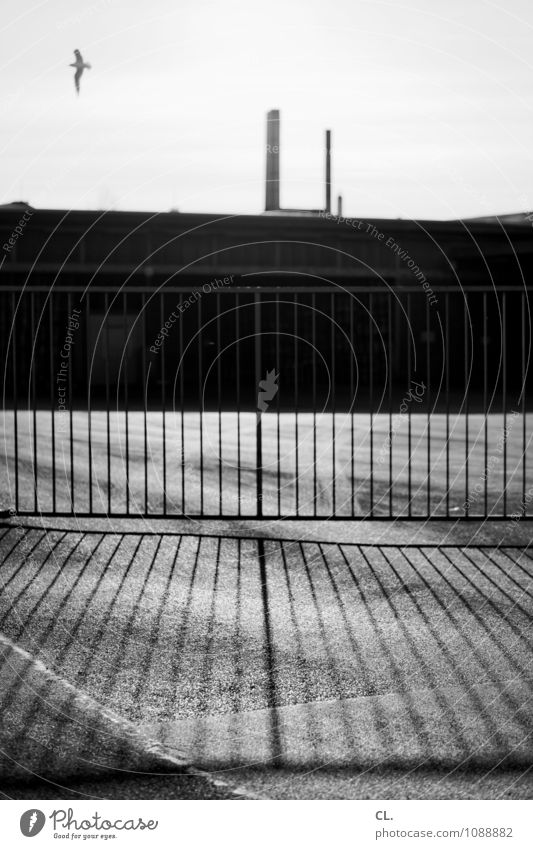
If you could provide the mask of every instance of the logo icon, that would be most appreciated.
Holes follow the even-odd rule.
[[[32,837],[37,835],[41,831],[45,824],[46,818],[43,812],[37,809],[30,809],[23,813],[20,819],[20,828],[23,835],[27,837]]]
[[[276,374],[275,369],[266,372],[266,379],[259,381],[259,387],[257,404],[257,408],[261,413],[266,412],[269,406],[269,402],[271,402],[277,393],[279,388],[277,382],[280,374]]]

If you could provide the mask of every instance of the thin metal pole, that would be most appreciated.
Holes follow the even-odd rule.
[[[263,492],[262,479],[262,431],[261,410],[257,407],[256,414],[256,506],[257,516],[261,517],[263,513],[262,506],[262,496]],[[254,296],[254,325],[256,396],[259,388],[259,383],[261,379],[261,303],[260,296],[257,292]]]
[[[392,418],[392,391],[393,369],[392,332],[392,296],[388,292],[387,299],[387,314],[388,354],[388,408],[389,430],[389,514],[392,518],[393,512],[393,441]]]
[[[526,297],[523,291],[521,293],[521,389],[522,425],[522,515],[526,516],[527,512],[526,501],[526,458],[527,454],[526,431],[526,408],[525,404],[526,386]]]
[[[373,324],[372,320],[373,312],[373,295],[371,292],[369,295],[369,395],[370,417],[370,517],[374,516],[374,493],[373,466],[373,400],[374,396],[373,389],[373,371],[374,367],[373,358]]]
[[[351,461],[351,484],[350,488],[351,516],[355,516],[355,457],[354,422],[354,410],[353,406],[355,398],[354,371],[354,360],[355,356],[354,345],[354,310],[355,300],[351,294],[347,294],[349,309],[350,357],[350,439]]]
[[[408,516],[412,517],[412,432],[411,405],[409,405],[408,414]],[[408,385],[411,386],[412,377],[411,354],[411,350],[409,342],[410,338],[409,335],[411,328],[411,295],[409,292],[407,295],[407,367]]]
[[[431,341],[430,320],[429,301],[427,296],[425,300],[426,318],[426,364],[427,392],[426,402],[427,406],[427,490],[426,511],[428,518],[431,516]]]
[[[163,512],[166,516],[167,510],[167,472],[166,449],[166,374],[165,351],[165,343],[160,347],[161,361],[161,395],[162,417],[162,437],[163,469]],[[165,322],[164,300],[165,296],[163,291],[160,291],[158,295],[160,304],[160,326],[163,327]]]
[[[105,381],[106,420],[107,456],[107,512],[111,515],[111,494],[112,490],[111,481],[111,456],[110,433],[110,392],[109,369],[109,296],[106,292],[104,298],[104,319],[105,323],[104,334]],[[146,462],[146,454],[145,456],[145,464]]]
[[[146,358],[146,293],[141,294],[141,315],[142,351],[141,357],[142,379],[143,407],[143,426],[144,448],[144,495],[145,513],[148,514],[148,502],[149,498],[148,483],[148,436],[147,413],[147,381]]]
[[[91,402],[91,353],[89,335],[90,320],[91,316],[90,303],[91,294],[87,291],[86,298],[87,320],[86,347],[87,398],[88,444],[88,463],[89,467],[88,471],[89,481],[89,512],[93,514],[93,480],[92,457],[92,425]]]
[[[203,453],[203,397],[202,393],[203,361],[202,336],[203,331],[202,320],[202,301],[200,297],[198,301],[198,335],[197,339],[198,353],[198,392],[199,414],[200,459],[200,514],[204,514],[204,467],[203,462],[204,458]]]
[[[506,327],[507,319],[507,301],[505,290],[502,294],[502,353],[502,401],[503,423],[503,516],[507,518],[507,488],[508,484],[507,479],[507,331]]]
[[[450,321],[449,298],[449,294],[447,291],[444,296],[445,298],[445,385],[446,389],[445,393],[446,399],[446,517],[450,518],[450,356],[450,338],[449,333]]]
[[[185,513],[185,464],[186,460],[185,455],[185,429],[184,425],[185,409],[185,402],[184,371],[183,356],[184,347],[183,340],[183,333],[181,323],[179,329],[179,351],[180,373],[180,430],[181,478],[181,507],[182,513]],[[183,298],[180,293],[178,305],[178,311],[182,316],[182,304]]]
[[[129,466],[129,385],[128,362],[129,359],[127,345],[125,341],[124,362],[124,385],[125,441],[126,491],[126,513],[129,514],[130,510],[130,489]],[[123,291],[123,326],[124,340],[127,340],[128,332],[127,309],[127,292]]]
[[[15,472],[15,509],[18,514],[20,506],[19,497],[19,467],[18,444],[18,399],[17,358],[17,342],[19,335],[16,331],[16,327],[13,327],[12,340],[12,365],[13,387],[13,406],[14,428],[14,450]],[[16,308],[16,303],[15,292],[11,292],[11,314],[13,318],[15,322]]]
[[[50,290],[49,297],[49,358],[50,380],[49,392],[50,396],[52,459],[52,509],[55,514],[57,505],[56,500],[56,467],[55,420],[55,383],[54,376],[55,372],[54,363],[54,339],[53,316],[53,292]],[[69,372],[71,365],[69,362]]]
[[[468,377],[469,371],[468,366],[469,356],[468,333],[468,309],[467,296],[465,292],[463,303],[463,337],[464,351],[464,390],[465,412],[465,514],[468,518],[469,512],[469,418],[469,392]]]
[[[221,366],[221,352],[222,348],[221,341],[220,314],[220,292],[216,291],[216,308],[217,312],[216,321],[216,332],[217,346],[216,350],[217,362],[217,399],[218,421],[218,452],[219,456],[218,471],[219,493],[219,506],[220,514],[223,515],[223,476],[222,453],[222,421],[221,398],[221,385],[222,381]]]
[[[71,511],[75,513],[75,481],[74,458],[74,441],[73,434],[74,430],[73,423],[73,405],[74,401],[73,396],[73,360],[69,363],[68,376],[69,408],[69,445],[70,467],[70,499]],[[69,317],[72,313],[72,297],[69,291],[67,298],[67,305]]]
[[[295,419],[295,485],[296,515],[299,515],[299,435],[298,418],[299,396],[299,387],[298,378],[299,363],[298,359],[299,355],[298,336],[298,317],[297,313],[298,307],[298,296],[295,292],[293,300],[294,306],[293,323],[294,331],[293,335],[294,353],[294,367],[295,371],[294,378],[294,397]]]
[[[278,391],[276,398],[277,435],[277,501],[278,517],[281,517],[281,482],[280,443],[281,439],[280,434],[280,395]],[[277,292],[276,299],[276,370],[279,375],[280,372],[280,296]]]
[[[312,388],[313,426],[313,496],[314,516],[317,517],[317,435],[316,431],[317,427],[316,407],[317,405],[317,386],[316,363],[316,294],[312,292]]]
[[[33,357],[30,363],[31,375],[31,391],[33,415],[33,464],[34,490],[34,512],[38,513],[38,477],[37,432],[36,392],[36,367],[35,358]],[[30,296],[31,330],[31,339],[35,350],[37,346],[35,322],[35,304],[34,300],[35,296],[33,291]]]
[[[336,337],[335,328],[335,296],[332,292],[330,295],[330,323],[331,331],[330,335],[331,357],[331,382],[332,404],[332,514],[336,515],[336,358],[335,341]]]
[[[487,296],[485,291],[482,297],[483,321],[483,400],[484,422],[484,471],[485,475],[484,486],[484,515],[486,518],[488,511],[488,416],[487,404],[488,400],[488,343],[487,336],[488,332],[487,323]]]
[[[239,349],[240,345],[240,295],[236,291],[235,296],[235,355],[236,384],[237,402],[237,491],[238,515],[240,516],[242,512],[241,464],[241,399],[240,390],[241,378],[240,355]]]

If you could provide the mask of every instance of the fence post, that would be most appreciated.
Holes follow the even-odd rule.
[[[255,359],[256,427],[256,508],[258,517],[262,517],[262,422],[261,418],[262,414],[258,404],[259,383],[262,377],[261,368],[261,312],[260,293],[254,294],[254,325]]]

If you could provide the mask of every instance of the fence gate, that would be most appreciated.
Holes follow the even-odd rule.
[[[428,295],[422,287],[225,286],[222,281],[193,289],[140,287],[3,288],[1,292],[3,387],[2,438],[2,508],[33,514],[271,518],[504,517],[516,519],[530,514],[533,489],[531,442],[527,404],[531,339],[528,290],[509,287],[500,291],[483,287],[441,288]]]

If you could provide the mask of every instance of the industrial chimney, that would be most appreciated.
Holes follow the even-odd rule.
[[[326,129],[326,151],[325,174],[325,178],[326,182],[325,187],[325,206],[327,214],[331,212],[331,131]]]
[[[279,153],[280,135],[280,111],[276,109],[267,112],[267,132],[266,155],[266,186],[265,211],[280,210],[280,190],[279,186],[280,174],[280,157]]]

